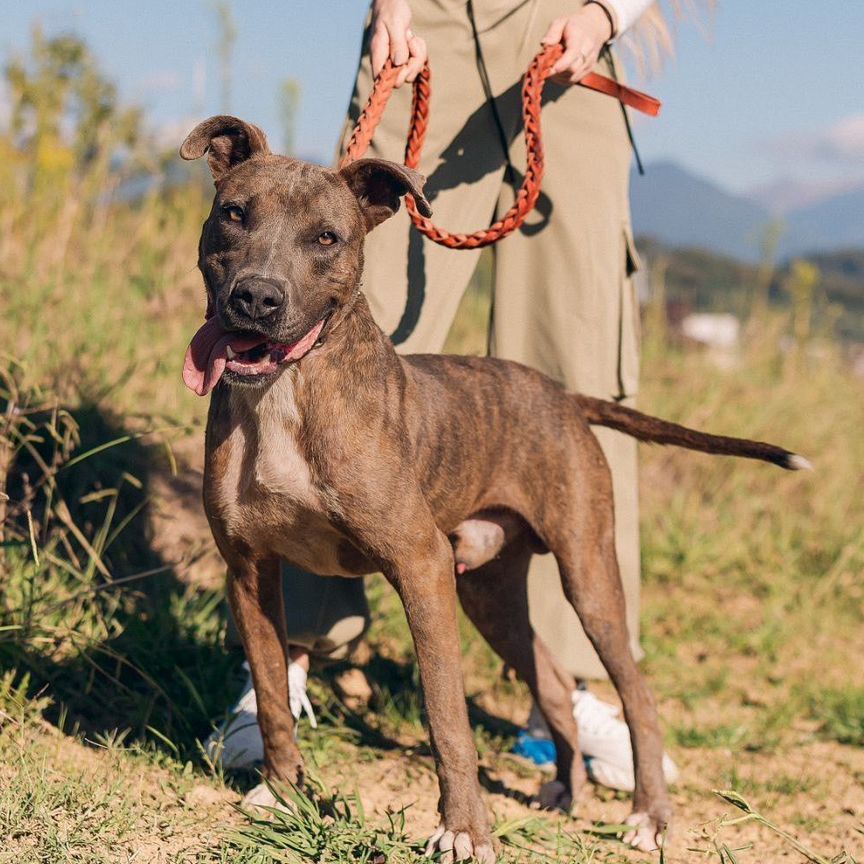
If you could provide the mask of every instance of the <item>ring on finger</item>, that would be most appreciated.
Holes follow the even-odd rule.
[[[415,35],[412,29],[408,28],[406,31],[406,39],[409,41],[415,37]]]

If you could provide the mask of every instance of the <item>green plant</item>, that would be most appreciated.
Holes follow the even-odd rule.
[[[770,819],[754,809],[746,799],[736,792],[729,790],[721,791],[715,790],[714,794],[738,810],[743,811],[744,815],[735,817],[724,816],[703,827],[701,837],[709,846],[690,850],[704,854],[715,854],[722,864],[738,864],[736,853],[746,850],[749,846],[732,848],[720,836],[729,829],[749,823],[755,823],[761,825],[779,837],[812,864],[856,864],[855,859],[845,851],[829,858],[815,852],[787,831],[777,825]]]
[[[820,722],[820,732],[824,737],[836,740],[840,743],[859,747],[864,746],[864,688],[854,687],[855,688],[815,691],[810,694],[810,710],[812,717]]]
[[[360,797],[335,791],[328,795],[320,778],[309,777],[305,791],[293,786],[283,788],[267,783],[276,798],[277,805],[267,809],[268,819],[248,813],[250,824],[237,833],[238,842],[258,848],[267,848],[280,851],[280,860],[305,864],[309,862],[343,862],[347,864],[382,864],[389,861],[418,861],[422,846],[408,839],[405,828],[405,809],[387,812],[387,827],[374,826],[368,822]]]

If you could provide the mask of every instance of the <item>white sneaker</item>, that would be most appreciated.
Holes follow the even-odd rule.
[[[635,784],[632,750],[628,726],[618,717],[620,709],[599,699],[587,690],[575,690],[572,695],[574,716],[578,724],[580,749],[584,757],[589,777],[595,782],[610,788],[626,791],[633,791]],[[663,771],[667,783],[673,784],[679,775],[677,767],[668,754],[663,754]]]
[[[221,763],[224,768],[238,769],[251,767],[263,760],[263,741],[257,718],[257,700],[248,663],[242,664],[247,672],[247,680],[238,701],[230,710],[231,716],[215,731],[208,737],[203,749],[214,763]],[[288,669],[291,714],[299,721],[301,714],[305,712],[313,729],[317,727],[317,721],[307,694],[307,672],[299,663],[289,662]]]

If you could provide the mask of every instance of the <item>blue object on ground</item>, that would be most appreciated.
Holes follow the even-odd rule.
[[[554,763],[556,758],[556,750],[554,742],[547,738],[538,738],[523,730],[519,732],[516,742],[512,748],[512,752],[530,760],[539,766],[543,766]]]

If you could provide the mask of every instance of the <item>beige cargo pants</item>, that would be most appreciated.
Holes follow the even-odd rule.
[[[621,400],[636,397],[638,376],[638,307],[630,277],[636,265],[629,220],[628,181],[631,151],[620,106],[615,100],[579,87],[565,88],[549,84],[542,119],[547,165],[540,202],[522,230],[494,246],[494,296],[489,338],[490,354],[534,366],[572,389],[603,398]],[[505,178],[506,161],[501,139],[478,66],[478,52],[465,0],[413,0],[413,30],[427,40],[432,68],[431,122],[421,165],[435,221],[453,232],[483,228],[512,203],[514,191]],[[440,352],[480,253],[448,250],[422,238],[403,211],[368,235],[363,287],[377,321],[402,353]],[[520,111],[520,79],[551,20],[574,6],[565,0],[478,0],[474,5],[480,48],[519,182],[525,163]],[[285,567],[284,577],[290,641],[320,653],[342,656],[363,631],[369,618],[361,581],[309,576]],[[530,613],[536,630],[571,674],[587,679],[606,675],[563,594],[554,558],[535,555],[529,578]],[[639,558],[636,442],[607,429],[597,431],[613,471],[616,506],[617,547],[626,597],[633,650],[638,656]],[[411,98],[410,86],[394,93],[368,155],[402,162]],[[372,85],[368,52],[364,50],[345,131],[347,137]],[[603,60],[600,72],[611,71]]]

